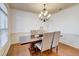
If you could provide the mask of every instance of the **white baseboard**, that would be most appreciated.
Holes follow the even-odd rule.
[[[1,48],[0,52],[0,56],[6,56],[10,47],[10,42],[8,41],[5,45],[5,46]]]
[[[10,43],[5,50],[3,56],[6,56],[9,50],[10,46]]]

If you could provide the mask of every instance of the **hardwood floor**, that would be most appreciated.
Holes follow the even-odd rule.
[[[36,50],[29,50],[30,44],[22,45],[18,44],[14,44],[13,46],[12,44],[7,54],[7,56],[40,56],[40,54],[39,49],[37,52],[33,52]],[[79,50],[67,45],[60,43],[59,44],[58,49],[58,53],[55,53],[55,49],[52,49],[53,52],[47,51],[42,53],[43,56],[79,56]]]

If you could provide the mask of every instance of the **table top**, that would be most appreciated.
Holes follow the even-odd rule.
[[[21,45],[28,44],[29,43],[33,43],[38,42],[43,40],[40,38],[32,38],[30,39],[26,42],[25,43],[21,43]]]

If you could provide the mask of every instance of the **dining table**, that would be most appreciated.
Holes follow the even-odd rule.
[[[30,49],[31,53],[34,53],[35,51],[35,44],[39,42],[42,42],[42,38],[40,37],[38,38],[32,38],[27,41],[28,42],[21,43],[21,45],[30,44],[29,51]]]

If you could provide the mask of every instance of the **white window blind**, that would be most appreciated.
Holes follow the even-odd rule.
[[[5,5],[1,3],[0,4],[0,48],[4,46],[8,40],[8,22],[7,13],[7,9]]]

